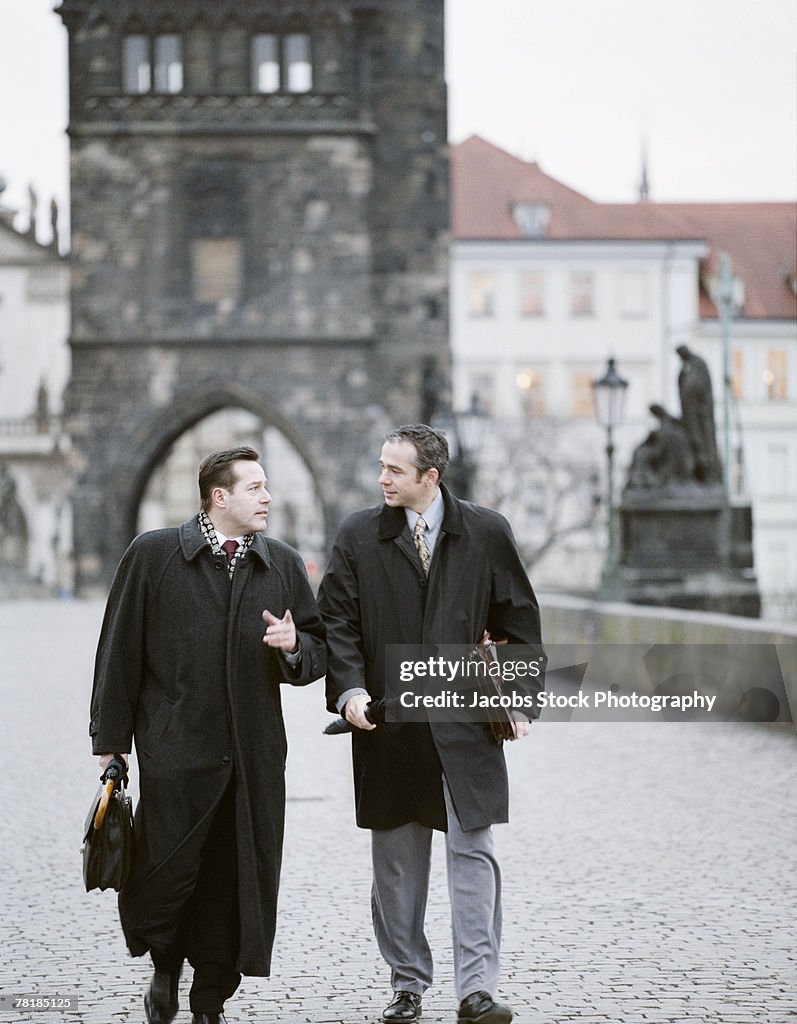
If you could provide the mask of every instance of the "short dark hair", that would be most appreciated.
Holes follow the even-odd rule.
[[[432,468],[436,468],[441,479],[449,463],[448,442],[442,433],[425,424],[410,424],[397,427],[389,432],[385,437],[384,441],[406,442],[414,446],[416,452],[415,463],[419,476]]]
[[[198,480],[201,504],[202,509],[207,513],[211,507],[211,494],[214,488],[221,487],[228,491],[232,490],[237,480],[234,464],[239,461],[259,462],[260,456],[258,452],[249,446],[240,446],[214,452],[207,456],[200,465],[198,475]]]

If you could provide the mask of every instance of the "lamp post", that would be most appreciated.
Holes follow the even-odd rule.
[[[449,441],[450,459],[448,474],[448,481],[452,491],[459,497],[469,501],[474,499],[474,489],[475,479],[478,468],[478,453],[482,445],[487,422],[488,414],[481,404],[478,395],[474,392],[467,410],[457,413],[438,412],[432,420],[431,425],[445,435]]]
[[[608,528],[607,549],[598,598],[605,600],[619,599],[622,595],[622,582],[619,571],[617,533],[614,499],[614,429],[622,422],[628,382],[617,373],[615,359],[610,356],[603,376],[592,381],[597,423],[606,429],[607,479],[607,512]]]

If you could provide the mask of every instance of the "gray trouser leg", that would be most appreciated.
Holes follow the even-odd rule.
[[[372,911],[374,931],[381,954],[391,969],[391,985],[393,989],[421,994],[432,984],[433,972],[432,954],[424,931],[424,923],[430,874],[432,831],[416,823],[410,823],[394,829],[371,831],[373,868]]]
[[[456,995],[460,1001],[476,991],[484,990],[494,997],[498,982],[502,919],[500,869],[495,857],[492,831],[490,827],[462,832],[447,786],[444,781],[448,826],[446,846],[449,892],[452,916],[452,929]]]

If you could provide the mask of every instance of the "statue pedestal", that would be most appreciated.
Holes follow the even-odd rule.
[[[718,612],[755,617],[760,616],[760,597],[753,569],[752,548],[752,515],[750,506],[730,506],[720,486],[681,485],[654,489],[625,490],[620,508],[620,553],[619,568],[624,598],[631,603]]]

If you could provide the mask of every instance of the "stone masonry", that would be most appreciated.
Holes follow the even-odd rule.
[[[386,427],[421,415],[423,369],[432,361],[443,383],[448,379],[447,292],[448,194],[442,0],[305,0],[287,5],[262,0],[234,3],[229,0],[64,0],[59,10],[69,31],[72,210],[72,375],[66,405],[82,472],[75,510],[78,582],[84,590],[104,584],[134,532],[137,507],[149,476],[176,438],[209,413],[228,405],[247,409],[286,434],[316,480],[329,535],[345,513],[372,500],[361,480]],[[304,81],[292,81],[295,40],[306,41]],[[257,46],[274,47],[275,64],[256,66]],[[259,80],[261,70],[277,76],[278,81]]]

